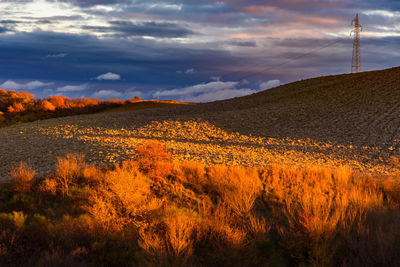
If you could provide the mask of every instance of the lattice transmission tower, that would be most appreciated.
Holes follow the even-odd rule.
[[[352,20],[351,25],[353,25],[356,27],[350,32],[350,36],[354,33],[353,49],[352,60],[351,73],[356,73],[362,71],[361,56],[361,45],[360,40],[362,30],[363,32],[363,27],[359,22],[359,17],[356,13],[356,17]]]

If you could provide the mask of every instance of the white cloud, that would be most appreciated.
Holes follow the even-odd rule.
[[[45,83],[35,80],[36,81],[32,81],[26,84],[25,83],[26,88],[31,89],[36,89],[36,88],[48,86],[54,84],[52,83]]]
[[[136,96],[138,96],[142,98],[144,96],[142,92],[138,91],[135,90],[135,88],[131,88],[129,89],[124,92],[123,99],[132,99]]]
[[[122,96],[122,93],[115,90],[100,90],[93,94],[94,99],[95,98],[102,99],[119,98]]]
[[[183,73],[187,74],[191,74],[195,73],[195,69],[191,68],[189,69],[188,69]]]
[[[45,57],[49,58],[63,58],[69,54],[65,53],[60,53],[58,54],[50,54]]]
[[[375,15],[380,16],[392,18],[398,16],[400,13],[400,12],[395,11],[379,10],[366,10],[368,11],[364,11],[363,13],[369,16],[371,15]]]
[[[142,97],[143,95],[143,93],[138,91],[135,91],[135,88],[131,88],[124,91],[108,90],[100,90],[96,92],[92,95],[92,97],[100,99],[108,99],[117,98],[122,100],[125,99],[131,99],[135,97],[136,96]]]
[[[7,81],[0,85],[0,89],[1,88],[8,90],[22,90],[26,89],[30,90],[49,86],[53,84],[54,83],[45,83],[37,80],[26,83],[19,83],[11,80],[7,80]]]
[[[10,80],[7,81],[0,85],[0,88],[3,88],[7,90],[18,90],[22,88],[22,85]]]
[[[56,91],[59,92],[69,92],[82,91],[88,89],[88,84],[83,84],[79,85],[68,85],[61,87],[57,88]]]
[[[269,80],[271,81],[264,82],[259,85],[259,89],[261,90],[265,90],[275,87],[279,86],[281,84],[280,80]]]
[[[258,92],[255,90],[244,88],[237,88],[238,82],[234,82],[212,81],[214,82],[204,83],[200,84],[183,88],[175,89],[171,90],[157,91],[153,96],[157,98],[165,98],[172,97],[178,99],[182,101],[205,102],[225,99],[242,96]]]
[[[196,72],[194,68],[190,68],[183,71],[181,70],[176,71],[176,73],[181,74],[194,74]]]
[[[110,72],[97,76],[99,77],[95,78],[98,80],[120,80],[120,78],[121,78],[119,74],[114,73]]]

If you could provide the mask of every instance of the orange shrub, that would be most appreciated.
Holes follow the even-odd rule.
[[[145,228],[140,229],[139,234],[139,245],[148,253],[154,256],[163,257],[167,258],[168,265],[177,266],[184,265],[193,252],[193,247],[198,226],[197,225],[195,215],[184,210],[176,208],[171,204],[163,211],[164,215],[161,221],[157,218],[153,221]],[[159,262],[156,264],[163,264]]]
[[[116,99],[106,99],[108,100],[104,100],[104,102],[115,104],[117,104],[121,105],[125,103],[125,102],[124,100]]]
[[[67,100],[68,99],[64,96],[52,96],[48,98],[48,101],[56,108],[61,109],[68,108],[68,105],[66,104]]]
[[[20,162],[20,163],[17,167],[13,168],[11,172],[11,176],[13,180],[13,187],[15,191],[20,192],[26,193],[31,192],[32,186],[36,173],[30,166],[23,162]]]
[[[170,154],[166,151],[165,147],[156,141],[149,141],[142,145],[137,147],[136,152],[136,157],[135,159],[138,163],[139,169],[146,174],[151,178],[167,178],[172,173],[173,167],[172,159]]]
[[[204,164],[197,162],[189,161],[185,161],[187,162],[179,162],[179,164],[177,164],[177,173],[176,175],[178,180],[184,184],[188,184],[193,189],[197,192],[204,192],[204,190],[208,183],[208,179],[206,175],[206,170]]]
[[[137,166],[134,162],[127,160],[120,165],[116,165],[114,170],[111,170],[104,174],[104,180],[98,184],[96,190],[91,191],[91,196],[92,204],[86,208],[96,222],[101,222],[98,226],[104,230],[109,229],[121,230],[128,223],[136,225],[140,225],[152,212],[160,207],[162,200],[155,198],[150,189],[150,180],[139,171]]]
[[[90,184],[97,184],[104,180],[105,173],[102,170],[95,166],[89,165],[85,165],[84,169],[83,167],[82,178],[84,179]]]
[[[261,194],[262,184],[256,169],[244,168],[240,167],[216,165],[209,168],[207,174],[209,178],[209,186],[213,187],[221,197],[221,201],[227,205],[237,216],[246,216],[251,210],[257,197]]]
[[[0,89],[0,110],[6,111],[7,109],[11,110],[8,112],[21,112],[25,110],[25,106],[30,108],[33,104],[33,95],[28,93],[24,91],[17,92],[15,91],[7,91]],[[17,103],[21,105],[15,105],[13,104],[18,104]],[[24,107],[23,109],[21,108]]]
[[[40,185],[39,190],[44,193],[48,193],[54,196],[56,195],[59,185],[57,181],[54,178],[48,177],[42,181]]]
[[[40,109],[44,111],[54,111],[56,108],[52,103],[46,100],[43,100],[40,104]]]
[[[85,166],[84,159],[84,155],[75,154],[77,155],[71,154],[67,154],[66,158],[58,158],[58,162],[56,168],[56,180],[59,184],[63,195],[67,193],[70,185],[76,182],[78,178],[82,177],[82,172]]]
[[[20,113],[25,111],[25,108],[22,103],[15,102],[15,103],[12,104],[12,105],[8,107],[7,111],[10,113]]]

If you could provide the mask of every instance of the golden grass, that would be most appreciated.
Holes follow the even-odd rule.
[[[36,241],[29,239],[27,234],[34,229],[54,241],[41,247],[42,254],[34,256],[41,261],[56,262],[54,258],[83,263],[114,265],[176,266],[185,265],[203,266],[296,265],[330,266],[335,265],[357,266],[394,265],[400,264],[400,256],[396,250],[400,237],[400,184],[397,179],[389,179],[357,174],[348,168],[294,167],[275,165],[253,168],[218,165],[207,165],[197,162],[176,162],[160,143],[152,141],[138,148],[135,158],[121,163],[108,170],[85,164],[82,156],[70,155],[58,161],[56,174],[33,184],[31,191],[23,191],[38,200],[36,209],[26,203],[20,214],[5,211],[0,214],[0,224],[7,229],[0,238],[0,248],[8,253],[7,258],[26,257],[16,250],[10,253],[11,248],[20,246],[21,242],[33,245]],[[46,254],[54,242],[62,251]],[[44,219],[35,214],[40,208],[46,210]],[[46,211],[56,203],[57,211]],[[11,202],[16,203],[15,197],[11,197]],[[16,239],[10,243],[10,236]]]

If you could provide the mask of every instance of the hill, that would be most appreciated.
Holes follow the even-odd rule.
[[[400,67],[386,70],[322,77],[296,82],[244,97],[195,105],[182,105],[170,107],[121,112],[74,116],[24,124],[0,129],[0,150],[10,152],[0,155],[0,166],[3,178],[7,175],[13,161],[29,161],[38,171],[47,172],[55,164],[57,156],[64,156],[69,152],[79,152],[85,154],[90,162],[111,164],[132,157],[136,146],[150,139],[158,139],[173,150],[174,156],[179,160],[194,160],[206,163],[222,163],[231,165],[260,166],[273,163],[304,166],[315,165],[331,167],[347,165],[357,170],[390,175],[399,174],[399,169],[393,164],[393,156],[397,156],[399,147],[400,123],[399,109],[400,97]]]
[[[346,144],[390,147],[393,146],[396,151],[399,147],[397,138],[400,137],[400,67],[386,70],[321,77],[300,81],[281,86],[248,96],[206,104],[192,109],[195,113],[205,109],[201,116],[215,117],[215,123],[222,119],[224,126],[244,133],[277,138],[309,138],[325,142],[330,141]]]

